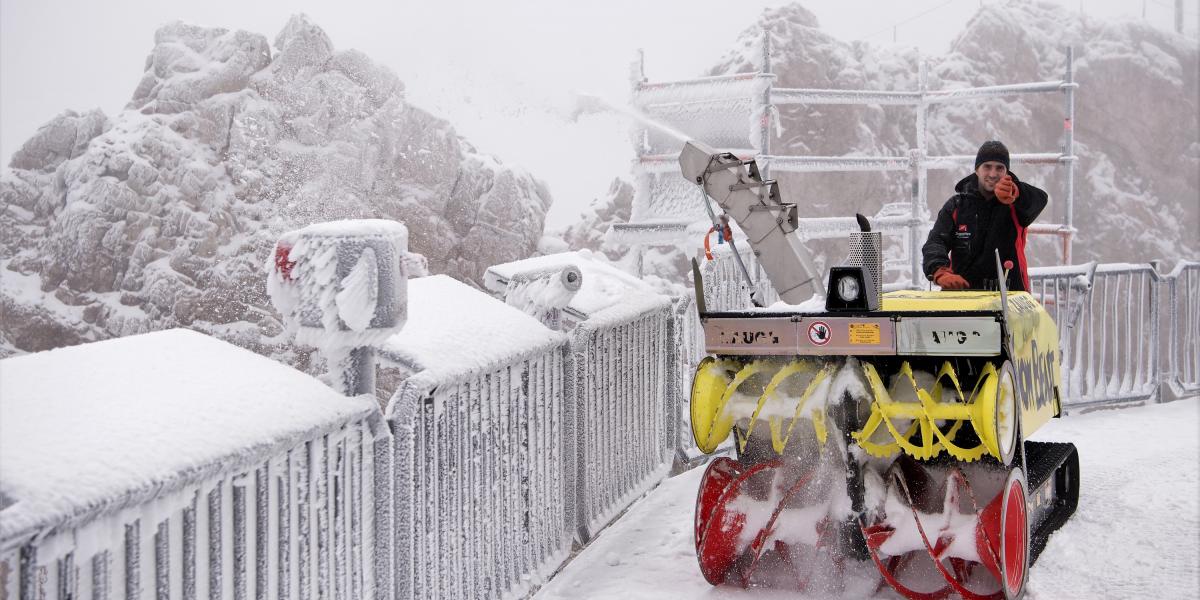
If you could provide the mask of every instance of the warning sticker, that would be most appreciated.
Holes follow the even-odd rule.
[[[879,323],[849,323],[849,343],[853,345],[876,345],[881,343],[881,331]]]
[[[808,329],[808,335],[812,344],[819,346],[823,346],[829,343],[832,337],[830,328],[825,322],[817,321],[811,324]]]

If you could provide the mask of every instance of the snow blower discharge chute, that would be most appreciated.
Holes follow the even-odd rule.
[[[881,575],[877,591],[889,586],[906,599],[1010,599],[1022,596],[1028,574],[1050,535],[1072,515],[1078,502],[1078,457],[1074,444],[1029,441],[1028,436],[1061,412],[1058,329],[1044,308],[1027,292],[992,291],[882,292],[882,236],[859,216],[860,232],[851,234],[849,260],[829,273],[824,312],[773,311],[707,312],[699,302],[707,355],[694,374],[690,403],[692,431],[698,448],[710,454],[729,439],[736,456],[713,459],[702,477],[695,512],[695,542],[701,572],[711,584],[809,587],[814,579],[851,568],[851,561],[871,561]],[[796,233],[795,205],[782,204],[775,182],[763,180],[755,163],[689,141],[679,157],[683,176],[699,186],[739,227],[783,301],[798,305],[819,279]]]

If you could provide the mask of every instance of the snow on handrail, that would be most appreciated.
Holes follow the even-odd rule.
[[[855,217],[826,217],[824,218],[806,218],[798,221],[800,234],[804,239],[844,239],[849,233],[860,231],[860,227]],[[896,234],[905,233],[914,223],[914,219],[906,214],[896,216],[876,216],[869,219],[873,230]],[[915,224],[925,224],[923,219],[915,219]]]
[[[707,85],[717,83],[744,82],[753,80],[759,75],[756,73],[737,73],[739,74],[703,77],[690,79],[659,82],[653,82],[645,81],[638,83],[637,88],[639,91],[646,90],[654,90]]]
[[[924,101],[930,103],[939,103],[986,97],[992,97],[1030,93],[1043,93],[1064,91],[1069,88],[1078,85],[1061,81],[1045,81],[1041,82],[1003,85],[930,91],[925,92]]]
[[[863,172],[886,171],[907,171],[911,169],[912,161],[909,157],[835,156],[766,156],[761,158],[766,161],[772,169],[790,172]]]
[[[1076,160],[1075,156],[1069,156],[1059,153],[1018,153],[1010,155],[1010,162],[1014,164],[1030,164],[1053,165],[1062,164]],[[922,166],[928,169],[957,169],[965,165],[972,165],[975,159],[976,155],[946,155],[942,156],[930,156],[921,161]]]
[[[772,88],[771,93],[771,103],[778,105],[798,104],[817,105],[858,105],[867,104],[890,105],[915,105],[921,102],[921,92],[862,90],[815,89],[784,88]]]
[[[940,103],[986,97],[992,97],[1030,93],[1058,92],[1077,85],[1061,81],[1040,82],[928,91],[899,91],[786,88],[772,88],[771,93],[771,102],[778,105],[795,104],[820,105],[862,105],[866,104],[887,105],[905,105],[914,106],[924,103]]]
[[[1063,224],[1053,223],[1034,223],[1027,228],[1027,232],[1033,234],[1042,234],[1065,235],[1071,233],[1075,231],[1067,227]]]
[[[28,573],[14,598],[89,598],[166,596],[183,599],[183,589],[194,589],[196,598],[219,597],[223,586],[244,591],[251,598],[256,588],[270,597],[308,598],[325,597],[391,599],[393,590],[391,527],[390,436],[377,434],[381,424],[375,416],[312,432],[281,451],[268,443],[245,458],[179,474],[174,481],[113,500],[116,511],[98,511],[62,530],[0,553],[0,570],[6,570],[12,583],[17,573]]]
[[[646,174],[679,174],[679,153],[668,153],[664,154],[645,155],[638,157],[635,167],[639,171]],[[718,152],[729,153],[743,160],[749,160],[754,159],[757,153],[754,149],[740,148],[720,148]]]

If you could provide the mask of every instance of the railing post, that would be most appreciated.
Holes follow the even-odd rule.
[[[925,98],[928,85],[928,76],[927,63],[918,56],[919,70],[918,88],[920,95],[920,100],[916,107],[916,150],[912,153],[913,165],[913,184],[909,232],[911,273],[910,279],[912,287],[918,290],[921,286],[922,268],[920,229],[918,224],[924,211],[927,210],[927,171],[925,163],[927,156],[926,115],[928,105]]]
[[[771,37],[769,29],[765,27],[762,30],[761,53],[761,63],[758,77],[765,79],[758,112],[759,126],[759,144],[757,162],[761,176],[765,180],[769,179],[771,144],[770,134],[772,105],[771,96],[774,78],[771,65]]]
[[[1065,92],[1066,96],[1066,119],[1064,123],[1064,131],[1065,135],[1063,153],[1067,158],[1066,201],[1064,224],[1065,230],[1063,244],[1063,264],[1068,265],[1072,264],[1074,223],[1073,222],[1073,198],[1075,165],[1076,161],[1074,150],[1075,108],[1075,92],[1073,58],[1073,46],[1068,46],[1066,52]]]

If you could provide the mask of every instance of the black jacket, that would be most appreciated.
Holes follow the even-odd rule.
[[[994,286],[997,276],[995,252],[998,248],[1002,262],[1011,260],[1014,266],[1008,276],[1008,289],[1027,291],[1029,287],[1025,252],[1026,228],[1034,221],[1047,205],[1048,197],[1045,191],[1023,182],[1009,172],[1019,191],[1018,199],[1011,205],[1006,206],[994,198],[988,200],[980,193],[977,176],[973,173],[959,181],[955,188],[956,194],[947,201],[940,211],[923,248],[923,267],[926,277],[931,279],[934,272],[940,267],[950,264],[954,272],[966,279],[972,289],[986,289]]]

